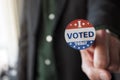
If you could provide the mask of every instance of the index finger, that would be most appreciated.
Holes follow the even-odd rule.
[[[98,30],[96,34],[96,39],[95,46],[94,59],[94,67],[99,68],[106,68],[108,66],[109,62],[109,43],[108,45],[109,41],[109,36],[106,32],[105,30]]]

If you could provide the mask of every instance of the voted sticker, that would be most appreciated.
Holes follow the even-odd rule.
[[[82,50],[88,48],[94,43],[96,35],[95,30],[93,26],[89,21],[81,19],[76,19],[78,20],[75,20],[69,23],[66,28],[65,31],[65,39],[68,45],[73,48],[78,50]]]

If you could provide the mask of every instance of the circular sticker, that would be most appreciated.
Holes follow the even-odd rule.
[[[94,43],[96,35],[95,30],[92,24],[90,23],[86,20],[80,19],[76,19],[78,20],[75,20],[69,23],[66,28],[65,31],[65,39],[68,45],[73,48],[78,50],[82,50],[88,48],[89,47]]]

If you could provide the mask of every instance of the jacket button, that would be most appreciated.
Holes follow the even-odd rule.
[[[52,42],[52,36],[51,35],[47,35],[46,38],[47,43],[48,42]]]
[[[52,62],[48,59],[45,60],[45,65],[49,66],[51,63]]]
[[[55,18],[55,14],[51,13],[52,14],[48,14],[50,15],[48,16],[50,20],[54,20]]]

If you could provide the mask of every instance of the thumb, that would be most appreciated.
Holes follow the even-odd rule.
[[[94,67],[99,68],[106,68],[108,66],[109,62],[109,47],[108,43],[109,39],[109,35],[107,34],[105,30],[98,30],[96,33],[96,39],[95,46],[94,59]]]

